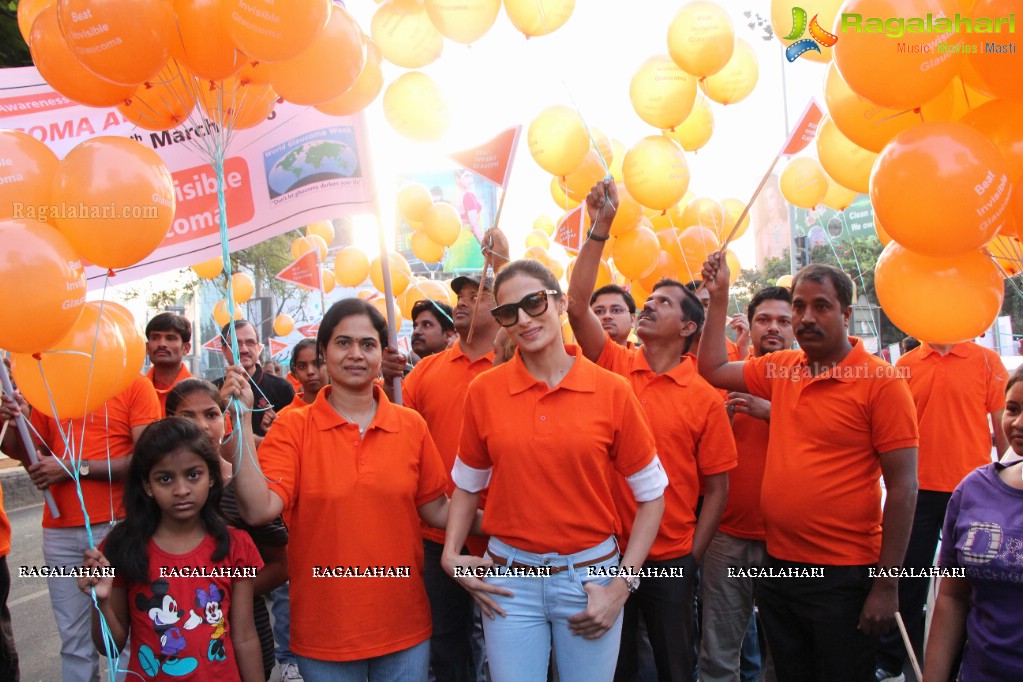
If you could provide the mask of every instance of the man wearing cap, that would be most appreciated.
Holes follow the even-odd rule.
[[[192,325],[185,316],[170,312],[164,312],[153,317],[146,326],[145,331],[147,353],[152,366],[146,376],[153,384],[160,401],[161,415],[165,414],[166,397],[176,384],[192,376],[182,360],[191,350]]]
[[[469,383],[477,376],[493,367],[495,339],[500,328],[490,312],[496,305],[493,293],[493,279],[487,276],[482,283],[478,275],[456,277],[450,284],[458,300],[452,315],[454,328],[459,334],[458,340],[449,348],[423,359],[404,380],[401,399],[405,406],[415,410],[425,419],[449,474],[448,495],[455,489],[450,474],[457,451],[461,429],[462,409]],[[482,646],[477,650],[472,645],[474,614],[473,601],[468,592],[446,574],[440,564],[444,541],[444,531],[424,527],[424,580],[431,607],[433,626],[430,655],[431,674],[436,680],[458,682],[483,679]],[[393,385],[393,377],[400,376],[407,360],[396,349],[390,348],[385,352],[383,371],[386,386]],[[486,538],[470,537],[465,550],[481,557],[486,548]],[[475,309],[476,321],[472,324]]]

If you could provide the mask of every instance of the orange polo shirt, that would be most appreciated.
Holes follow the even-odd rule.
[[[798,350],[777,351],[744,363],[744,379],[750,393],[772,401],[772,416],[761,502],[766,531],[767,551],[771,556],[785,560],[826,565],[863,565],[876,563],[880,553],[882,516],[879,454],[918,445],[917,419],[908,387],[893,366],[867,353],[859,339],[848,337],[854,348],[832,371],[810,378],[805,352]]]
[[[146,425],[163,417],[156,391],[149,379],[139,374],[125,391],[111,399],[91,414],[68,421],[62,419],[60,426],[68,435],[75,453],[85,460],[105,462],[97,468],[105,468],[107,458],[114,459],[131,455],[134,448],[132,428]],[[81,480],[82,493],[91,523],[104,522],[124,517],[121,505],[125,482],[90,478]],[[44,505],[42,524],[44,528],[58,528],[84,526],[84,514],[72,480],[50,486],[60,514],[60,519],[51,518],[48,506]],[[31,422],[44,442],[55,456],[67,459],[72,451],[64,444],[55,420],[36,410],[31,413]]]
[[[978,467],[990,463],[992,444],[988,414],[1004,408],[1008,374],[998,354],[973,342],[965,342],[954,345],[944,357],[926,343],[899,358],[896,366],[904,372],[915,403],[920,433],[918,461],[919,489],[951,493],[965,476]]]
[[[193,376],[182,362],[178,373],[170,385],[163,387],[156,386],[154,375],[155,367],[151,367],[149,372],[145,376],[153,385],[156,391],[159,401],[161,412],[161,417],[166,416],[166,400],[169,393],[177,384],[184,380]]]
[[[408,648],[427,640],[431,634],[431,615],[422,577],[423,553],[417,508],[443,495],[448,484],[443,465],[423,419],[413,411],[390,403],[381,389],[373,389],[379,408],[363,438],[356,425],[345,421],[328,402],[332,386],[322,388],[312,406],[283,413],[259,446],[258,456],[270,489],[280,496],[290,517],[288,553],[291,591],[291,649],[302,656],[329,661],[349,661],[381,656]],[[317,567],[347,567],[407,567],[410,577],[313,577]]]
[[[583,358],[574,345],[565,348],[575,359],[570,371],[554,389],[530,375],[517,351],[511,360],[477,377],[469,386],[458,457],[464,464],[476,469],[493,468],[482,530],[513,546],[528,552],[570,554],[595,546],[621,530],[611,488],[611,468],[628,477],[652,463],[655,453],[655,441],[643,412],[627,381]]]
[[[681,363],[666,373],[658,374],[651,369],[643,350],[629,349],[613,343],[606,343],[596,364],[629,380],[655,434],[658,455],[670,483],[664,494],[665,508],[658,534],[647,558],[653,560],[673,559],[691,553],[696,520],[695,510],[700,492],[700,477],[729,471],[737,466],[736,448],[724,404],[717,391],[697,373],[694,360],[688,355],[683,356]],[[626,480],[616,475],[614,483],[615,502],[623,524],[622,545],[626,545],[635,517],[637,505]]]
[[[450,473],[454,465],[462,423],[465,398],[470,382],[482,373],[493,368],[494,355],[491,351],[472,362],[456,342],[452,347],[422,359],[402,382],[402,401],[405,406],[418,412],[425,420],[443,461],[448,477],[448,496],[453,493],[455,486]],[[482,556],[487,547],[487,538],[476,536],[468,536],[466,544],[473,555]],[[423,537],[439,544],[445,543],[445,532],[422,524]],[[480,508],[485,507],[486,490],[481,497]]]
[[[739,459],[738,467],[729,473],[729,497],[719,527],[720,531],[735,537],[752,540],[765,541],[765,535],[763,515],[761,511],[761,495],[769,436],[769,422],[736,412],[733,417],[732,428]]]
[[[296,394],[295,399],[290,403],[280,410],[277,414],[278,419],[285,414],[289,412],[303,409],[309,407],[311,403],[306,403],[300,394]]]

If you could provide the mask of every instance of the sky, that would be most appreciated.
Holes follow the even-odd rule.
[[[396,134],[383,116],[382,95],[365,110],[384,225],[393,225],[393,205],[388,201],[403,171],[431,169],[446,163],[446,153],[477,146],[507,127],[524,125],[500,226],[508,236],[515,256],[525,248],[524,239],[538,216],[547,215],[556,220],[561,212],[549,194],[550,176],[532,160],[525,138],[529,123],[547,106],[562,105],[576,108],[587,124],[630,147],[645,136],[659,133],[636,115],[629,98],[629,84],[634,73],[648,57],[667,53],[667,29],[683,3],[660,0],[577,0],[574,12],[565,25],[549,35],[526,39],[511,23],[503,9],[491,30],[471,47],[446,40],[441,58],[421,70],[431,76],[442,90],[451,113],[451,126],[439,143],[412,142]],[[763,41],[764,27],[748,28],[758,12],[767,20],[771,7],[765,0],[722,0],[717,3],[732,15],[736,36],[752,44],[759,61],[759,80],[751,96],[729,107],[711,102],[715,120],[714,134],[704,149],[686,154],[691,174],[690,188],[696,196],[748,200],[786,137],[785,105],[792,126],[812,95],[820,100],[826,66],[807,61],[785,62],[779,40]],[[366,33],[377,5],[366,0],[347,3]],[[752,229],[733,246],[744,267],[754,267]],[[385,62],[385,86],[407,70]],[[377,252],[375,237],[363,235],[359,242],[371,253]]]

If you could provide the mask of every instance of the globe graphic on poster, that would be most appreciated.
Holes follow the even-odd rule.
[[[268,175],[268,184],[276,197],[302,186],[330,179],[351,177],[358,172],[358,159],[354,149],[345,143],[335,140],[320,140],[305,143],[292,150],[275,163]]]

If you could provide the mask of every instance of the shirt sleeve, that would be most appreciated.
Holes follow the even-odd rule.
[[[145,426],[163,417],[158,395],[152,383],[144,377],[140,377],[132,383],[128,407],[128,416],[130,427]]]
[[[419,378],[422,374],[422,361],[412,369],[412,371],[402,380],[401,405],[418,412],[416,395],[418,391]]]
[[[696,460],[700,475],[707,476],[725,472],[737,467],[738,461],[737,450],[733,433],[723,402],[716,393],[708,400],[709,404],[704,428],[699,436],[696,446]]]
[[[231,543],[230,556],[230,563],[231,567],[243,568],[255,568],[257,571],[263,569],[264,563],[252,539],[243,531],[235,529],[229,529]]]
[[[630,354],[637,352],[629,349],[615,342],[611,339],[610,335],[605,332],[604,345],[600,355],[595,363],[599,367],[623,376],[627,375],[630,356]]]
[[[1008,381],[1008,373],[998,355],[992,352],[984,354],[988,364],[987,373],[987,394],[986,398],[987,412],[992,413],[1004,409],[1005,405],[1006,386]],[[999,428],[996,423],[995,428]]]
[[[880,383],[871,406],[870,419],[872,445],[877,453],[885,453],[899,448],[918,447],[919,437],[916,407],[907,384],[904,379],[894,379]]]
[[[622,417],[617,420],[618,427],[615,431],[610,455],[614,468],[626,478],[638,472],[652,462],[656,455],[656,446],[654,437],[646,416],[638,400],[624,379],[619,378],[621,395],[619,409]]]
[[[276,421],[274,426],[259,445],[257,455],[269,489],[282,498],[285,510],[291,509],[297,500],[297,483],[299,472],[299,457],[301,453],[303,436],[309,418],[308,411],[298,410],[290,413]]]
[[[415,503],[415,507],[428,503],[445,494],[448,486],[448,480],[443,461],[425,423],[416,415],[419,420],[422,433],[420,441],[420,464]]]
[[[486,403],[483,396],[472,397],[475,392],[471,384],[466,397],[462,428],[457,456],[464,464],[474,469],[485,470],[491,468],[493,464],[488,451],[479,431],[477,410]]]
[[[958,567],[957,544],[957,538],[956,529],[964,486],[968,484],[973,475],[966,478],[954,491],[947,506],[943,525],[938,562],[940,567]]]
[[[768,362],[774,362],[770,353],[760,357],[751,357],[746,360],[743,366],[743,378],[749,393],[759,397],[771,400],[772,388],[771,381],[767,378],[767,374],[766,370]]]

